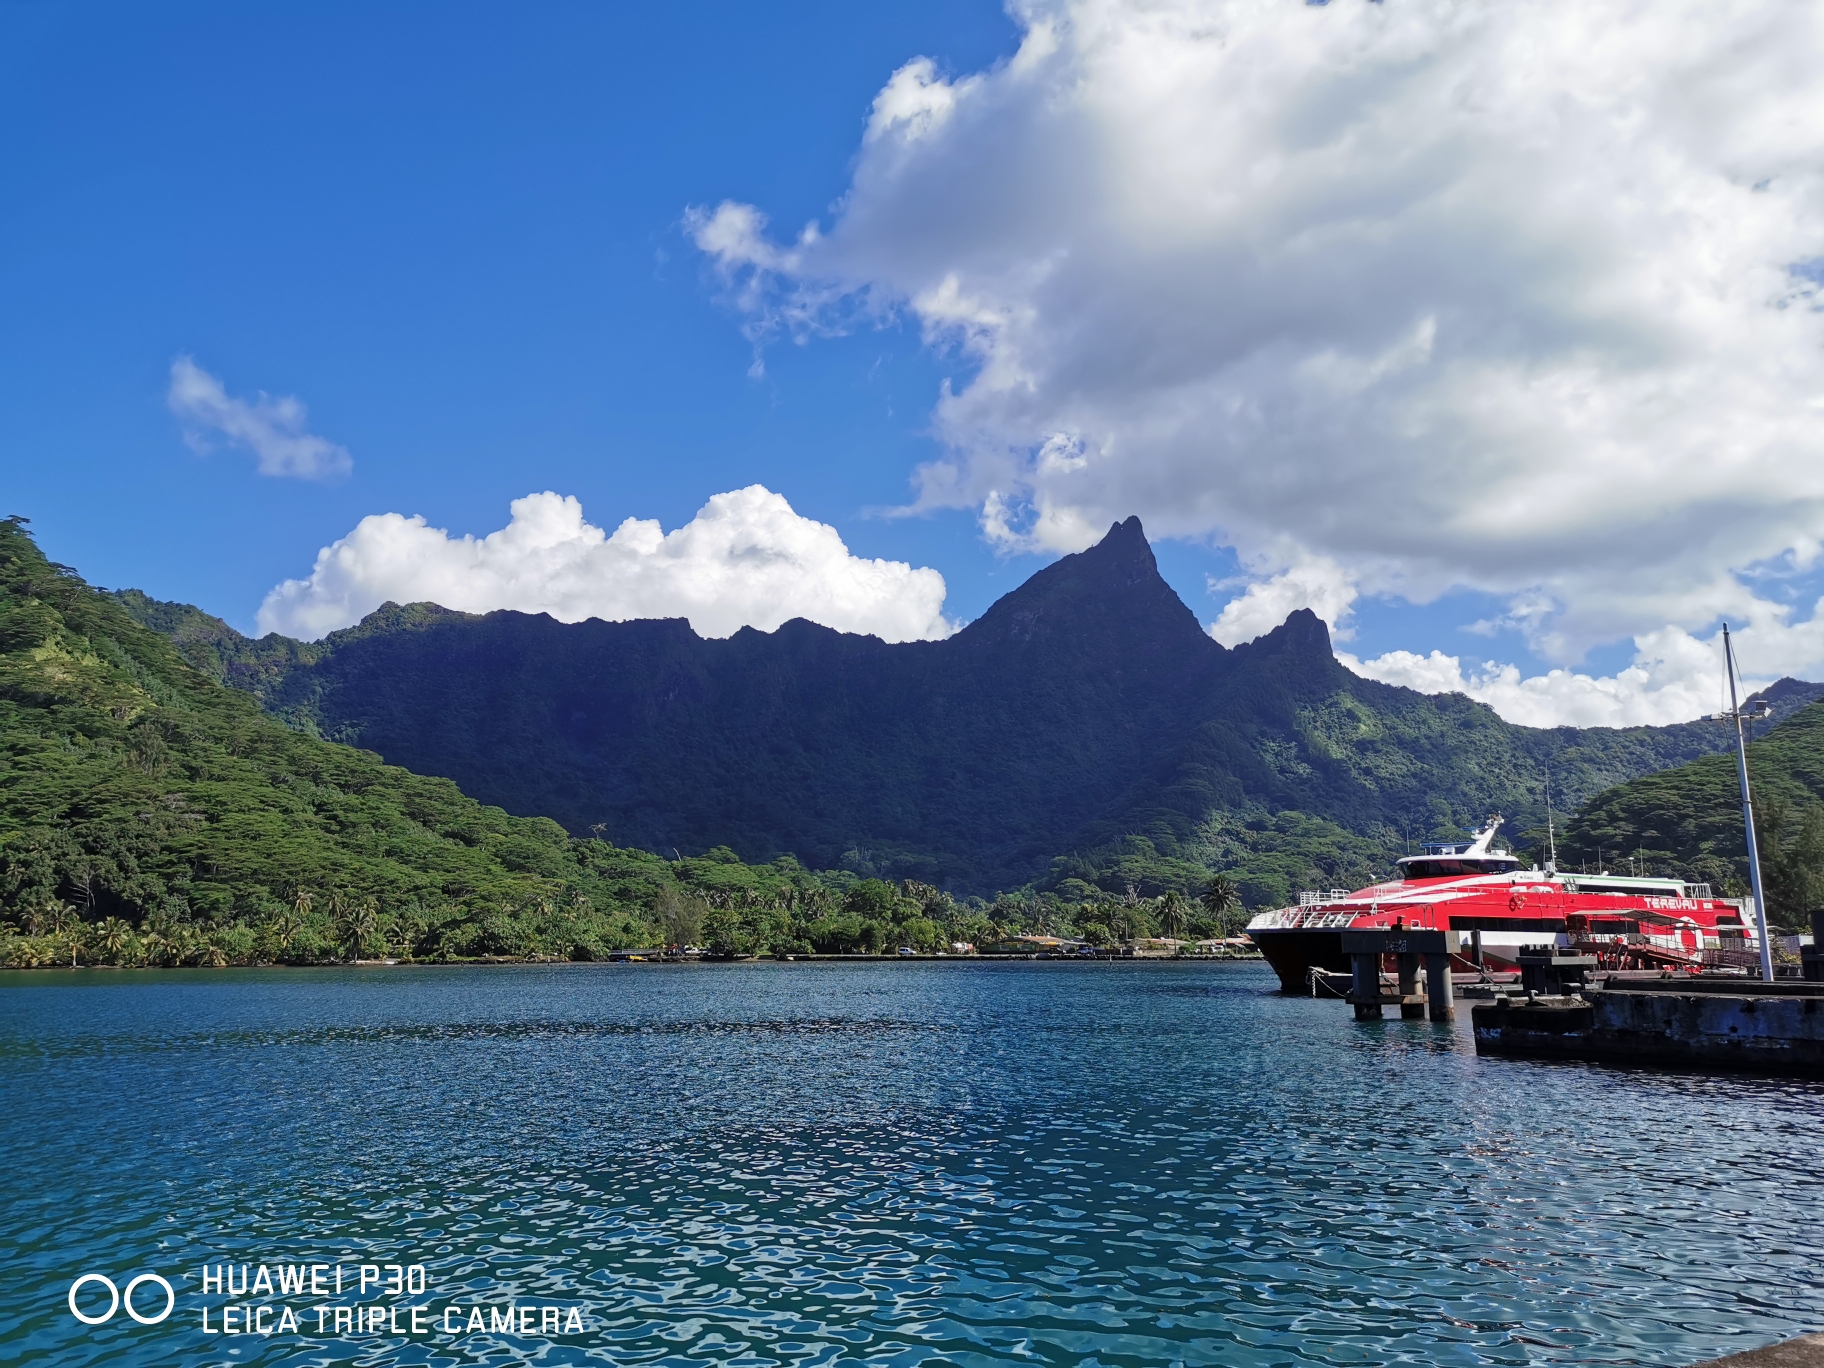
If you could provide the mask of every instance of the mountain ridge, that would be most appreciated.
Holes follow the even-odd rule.
[[[788,853],[813,867],[839,866],[978,892],[1076,878],[1106,884],[1142,844],[1178,882],[1278,840],[1286,823],[1307,832],[1308,876],[1340,879],[1419,836],[1463,829],[1499,808],[1520,832],[1542,823],[1545,766],[1565,807],[1625,780],[1720,749],[1725,739],[1714,723],[1626,729],[1521,728],[1462,695],[1431,696],[1357,677],[1336,660],[1323,620],[1302,609],[1268,634],[1230,649],[1212,640],[1161,576],[1139,520],[1126,519],[1094,546],[1044,567],[947,640],[891,644],[794,619],[769,633],[746,627],[725,639],[701,639],[682,618],[561,624],[540,613],[460,614],[431,605],[389,605],[317,643],[245,638],[197,611],[125,593],[122,604],[172,637],[199,668],[251,693],[294,726],[369,748],[416,772],[445,775],[482,800],[646,849],[696,851],[726,844],[750,861]],[[1249,887],[1251,902],[1289,894],[1294,872],[1263,874]],[[1795,681],[1783,697],[1787,709],[1824,691]]]

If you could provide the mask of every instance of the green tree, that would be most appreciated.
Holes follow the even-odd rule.
[[[1763,854],[1763,879],[1770,921],[1780,926],[1795,929],[1804,927],[1810,911],[1824,905],[1824,803],[1814,800],[1805,804],[1795,823],[1791,803],[1775,795],[1757,804],[1757,838]]]
[[[288,952],[307,923],[314,901],[314,896],[308,889],[300,888],[295,893],[291,902],[281,907],[271,920],[269,926],[274,945],[281,955]]]
[[[705,948],[713,955],[727,957],[750,953],[752,948],[751,938],[745,932],[742,918],[737,910],[731,907],[713,907],[704,921]]]
[[[354,960],[366,957],[376,947],[375,943],[380,929],[380,909],[376,899],[371,896],[357,900],[344,900],[336,926],[337,942],[344,959]]]
[[[119,917],[108,917],[97,925],[95,935],[96,945],[108,963],[122,963],[133,938],[131,927]]]
[[[1159,901],[1158,912],[1160,928],[1167,937],[1181,938],[1188,922],[1188,911],[1184,898],[1174,890],[1168,890]]]
[[[701,943],[708,906],[700,897],[684,893],[674,885],[667,885],[659,893],[653,907],[653,914],[663,944],[669,947],[683,948]]]
[[[1231,930],[1232,920],[1242,907],[1239,891],[1227,875],[1218,874],[1209,880],[1201,899],[1202,905],[1216,924],[1220,935],[1225,937],[1233,934]]]
[[[1136,909],[1134,904],[1124,901],[1110,903],[1108,911],[1107,922],[1111,938],[1117,942],[1125,942],[1132,938],[1136,929]]]
[[[942,928],[935,922],[925,916],[914,916],[903,923],[900,929],[901,943],[926,953],[942,948],[944,938]]]
[[[894,921],[900,905],[898,895],[890,884],[878,879],[865,879],[855,884],[844,897],[843,904],[845,911],[859,918],[885,923]]]

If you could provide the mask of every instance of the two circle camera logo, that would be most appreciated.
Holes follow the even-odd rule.
[[[127,1283],[124,1292],[107,1276],[97,1273],[86,1273],[73,1281],[68,1294],[68,1303],[72,1316],[86,1325],[94,1326],[106,1323],[123,1307],[130,1318],[143,1325],[159,1324],[169,1317],[175,1307],[175,1293],[171,1283],[156,1273],[142,1273]],[[88,1314],[78,1306],[78,1292],[92,1282],[106,1289],[109,1298],[107,1310],[100,1315]],[[142,1314],[135,1304],[135,1292],[147,1283],[155,1284],[165,1294],[164,1308],[155,1315]]]

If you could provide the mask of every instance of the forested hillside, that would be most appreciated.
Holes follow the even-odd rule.
[[[262,714],[255,701],[192,670],[166,638],[138,624],[119,603],[43,557],[17,518],[0,521],[0,958],[25,965],[45,961],[195,963],[348,958],[360,955],[589,955],[658,938],[665,911],[742,900],[836,906],[838,896],[790,860],[753,870],[723,851],[683,864],[569,834],[549,819],[516,817],[467,799],[450,780],[411,774],[368,753],[301,734]]]
[[[696,944],[718,954],[934,950],[955,941],[987,942],[1026,928],[1077,933],[1099,944],[1159,928],[1204,934],[1234,929],[1238,906],[1221,893],[1198,902],[1090,894],[1078,903],[1028,892],[992,901],[960,900],[930,885],[808,870],[790,855],[750,865],[722,846],[680,857],[611,845],[594,832],[575,838],[550,819],[514,817],[468,799],[450,780],[416,775],[362,751],[287,727],[217,679],[230,673],[207,642],[234,636],[213,620],[131,595],[103,595],[43,557],[18,519],[0,520],[0,965],[210,965],[344,961],[361,958],[595,958],[617,948]],[[231,669],[258,669],[261,656],[307,660],[311,649],[273,640]],[[133,620],[122,601],[179,637],[179,645]]]
[[[1460,832],[1499,810],[1517,834],[1543,827],[1546,772],[1561,812],[1616,783],[1715,751],[1727,738],[1716,723],[1622,730],[1517,728],[1467,697],[1431,697],[1356,677],[1336,662],[1323,622],[1304,611],[1264,638],[1229,651],[1209,638],[1160,575],[1138,521],[1129,519],[1095,547],[1045,568],[950,640],[891,645],[793,620],[771,634],[746,629],[725,640],[700,639],[683,620],[566,623],[505,611],[476,618],[427,605],[389,606],[321,642],[251,641],[195,610],[122,594],[122,606],[171,637],[192,662],[303,730],[374,749],[391,762],[456,780],[465,792],[519,814],[554,817],[575,837],[601,831],[618,845],[690,854],[724,844],[755,863],[790,854],[806,865],[937,885],[959,895],[1032,887],[1072,900],[1104,893],[1197,894],[1215,870],[1229,874],[1250,906],[1281,902],[1303,887],[1361,884],[1417,839]],[[1779,704],[1793,708],[1821,690],[1794,683]]]
[[[1570,867],[1649,868],[1674,872],[1739,894],[1747,892],[1746,846],[1737,766],[1733,754],[1707,757],[1667,771],[1641,777],[1600,794],[1580,812],[1559,841],[1560,861]],[[1757,828],[1770,919],[1794,929],[1807,928],[1809,911],[1824,905],[1824,703],[1813,703],[1787,718],[1749,747],[1750,779],[1756,802]]]

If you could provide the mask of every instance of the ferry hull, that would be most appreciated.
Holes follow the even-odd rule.
[[[1347,972],[1350,968],[1350,958],[1342,952],[1342,933],[1339,929],[1301,930],[1252,931],[1251,937],[1279,978],[1282,992],[1289,995],[1306,995],[1309,991],[1309,971],[1314,967],[1336,972]]]

